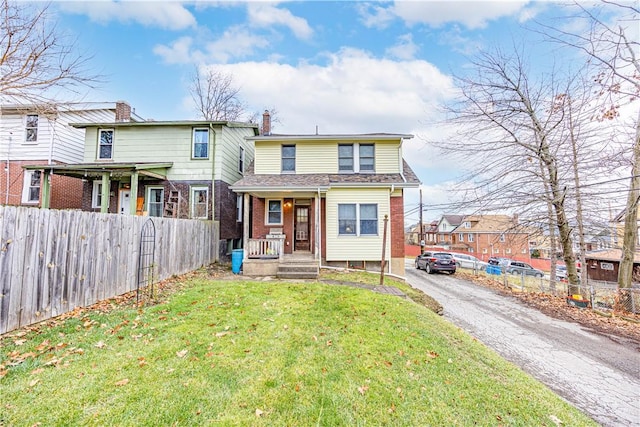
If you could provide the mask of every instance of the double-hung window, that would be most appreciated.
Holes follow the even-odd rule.
[[[282,200],[267,200],[266,225],[282,225]]]
[[[197,159],[208,159],[209,155],[209,128],[193,128],[192,151],[192,158]]]
[[[375,144],[338,144],[338,162],[339,172],[346,173],[353,172],[357,173],[364,172],[375,172]]]
[[[38,170],[34,170],[32,171],[25,171],[24,176],[24,181],[22,203],[38,203],[40,194],[41,180],[42,173]]]
[[[38,126],[38,121],[39,115],[26,115],[25,136],[25,142],[37,142]]]
[[[359,236],[368,235],[378,235],[378,208],[377,204],[338,204],[338,235],[355,235]]]
[[[468,242],[474,242],[474,235],[472,233],[468,233]]]
[[[459,242],[464,242],[464,233],[459,233],[458,240],[459,238]]]
[[[359,172],[375,172],[375,157],[374,144],[359,144]]]
[[[98,159],[113,159],[113,146],[114,130],[110,129],[99,129],[98,154]]]
[[[147,211],[149,216],[158,217],[163,217],[164,199],[164,187],[147,187]]]
[[[242,175],[244,172],[245,152],[244,148],[240,146],[239,149],[239,157],[238,170]]]
[[[101,208],[102,198],[102,181],[100,180],[95,180],[94,182],[93,180],[92,197],[92,208]],[[109,203],[109,201],[107,201],[107,206]]]
[[[338,154],[339,172],[354,172],[354,163],[353,144],[338,144]]]
[[[236,197],[236,221],[238,222],[242,222],[243,220],[243,195],[239,193]]]
[[[196,219],[208,219],[209,195],[209,191],[208,187],[195,186],[190,188],[191,210],[191,218]]]
[[[281,167],[282,172],[295,172],[296,156],[296,145],[283,145],[281,150],[282,168]]]

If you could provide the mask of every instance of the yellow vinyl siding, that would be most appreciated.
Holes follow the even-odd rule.
[[[332,189],[326,195],[326,257],[327,261],[357,260],[372,261],[380,260],[382,253],[382,245],[384,221],[384,214],[389,215],[390,210],[389,199],[389,189]],[[378,204],[378,236],[338,236],[338,203],[374,204]],[[388,228],[387,233],[387,247],[386,251],[388,259],[390,252],[390,236]]]
[[[338,173],[338,144],[355,144],[355,142],[346,140],[341,142],[320,140],[299,142],[293,141],[260,141],[256,142],[255,174],[281,174],[281,145],[296,145],[296,174],[312,174],[319,173],[334,174]],[[375,144],[375,173],[400,173],[399,150],[399,141],[390,142],[382,141],[359,141],[360,144]]]

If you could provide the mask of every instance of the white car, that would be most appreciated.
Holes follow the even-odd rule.
[[[456,262],[456,266],[459,268],[463,268],[483,270],[486,268],[487,264],[486,262],[480,260],[473,256],[465,254],[455,253],[450,253],[454,258]]]

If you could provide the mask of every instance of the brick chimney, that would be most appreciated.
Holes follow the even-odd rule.
[[[265,110],[263,114],[262,131],[262,135],[270,135],[271,133],[271,119],[270,114],[268,110]]]
[[[115,122],[127,122],[131,121],[131,106],[127,102],[123,101],[116,101]]]

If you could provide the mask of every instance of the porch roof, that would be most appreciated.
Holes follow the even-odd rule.
[[[59,175],[68,176],[76,178],[101,178],[103,173],[108,172],[114,177],[130,176],[132,173],[137,172],[142,176],[158,179],[166,179],[167,170],[173,166],[172,162],[164,163],[98,163],[64,164],[30,165],[22,167],[28,170],[45,170]]]
[[[253,161],[248,167],[243,178],[230,187],[235,192],[282,191],[286,192],[297,191],[325,191],[332,187],[366,187],[395,186],[401,188],[415,188],[419,186],[420,181],[408,164],[403,159],[403,174],[377,174],[373,173],[337,174],[254,174]]]

